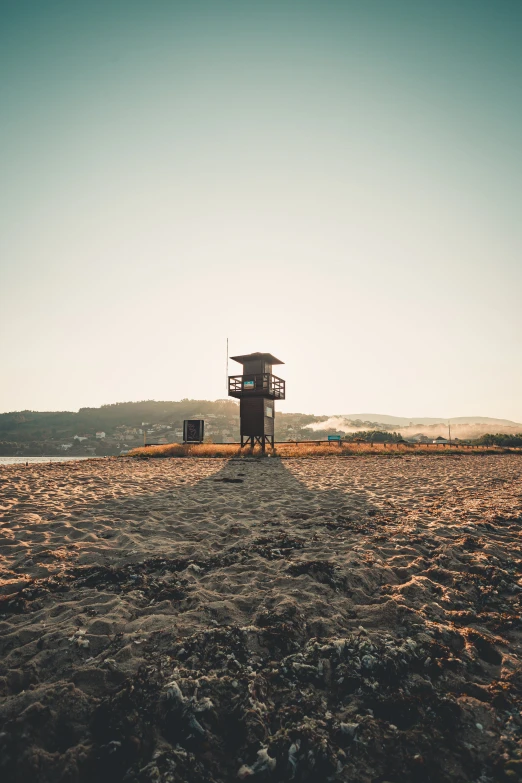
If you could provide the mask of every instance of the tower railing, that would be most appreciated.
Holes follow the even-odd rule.
[[[229,376],[228,381],[229,396],[243,397],[249,394],[270,396],[274,399],[285,399],[285,381],[269,373]]]

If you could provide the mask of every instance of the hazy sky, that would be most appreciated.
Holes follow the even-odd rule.
[[[287,400],[278,409],[316,413],[377,412],[409,416],[487,415],[522,420],[522,64],[520,0],[243,0],[239,2],[182,0],[3,0],[0,5],[0,410],[56,410],[127,400],[225,397],[225,338],[230,337],[230,352],[270,351],[287,363],[279,372],[287,381]]]

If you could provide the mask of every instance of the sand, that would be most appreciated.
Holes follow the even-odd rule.
[[[522,780],[522,607],[522,459],[519,455],[228,460],[182,459],[148,460],[116,459],[47,465],[11,466],[0,468],[0,778],[4,781],[112,781],[327,781],[374,783]]]

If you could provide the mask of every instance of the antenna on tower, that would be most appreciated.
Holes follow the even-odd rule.
[[[225,390],[228,394],[228,373],[229,351],[229,340],[227,336],[226,341],[226,373],[225,386]]]

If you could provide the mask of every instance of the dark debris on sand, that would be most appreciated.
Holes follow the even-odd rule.
[[[130,782],[219,783],[232,780],[287,781],[352,781],[418,783],[446,781],[508,781],[522,779],[521,713],[522,677],[519,669],[502,684],[492,675],[502,662],[502,639],[495,634],[521,629],[520,616],[504,605],[506,595],[517,596],[520,561],[505,566],[474,568],[459,576],[470,588],[467,608],[454,612],[452,629],[418,623],[418,615],[403,606],[400,625],[393,633],[368,631],[362,627],[341,638],[310,638],[305,618],[294,606],[258,612],[251,626],[214,628],[180,639],[167,631],[151,634],[144,649],[144,662],[133,676],[112,684],[110,696],[93,699],[70,684],[22,709],[18,714],[5,715],[0,735],[2,780]],[[47,593],[81,587],[113,587],[117,592],[140,588],[148,600],[182,600],[191,588],[177,573],[187,567],[187,561],[157,558],[116,568],[80,568],[25,589],[15,598],[4,597],[3,612],[30,611],[32,602],[40,602]],[[287,573],[296,577],[306,574],[335,590],[347,590],[346,580],[330,562],[301,559],[287,566]],[[249,547],[264,556],[303,546],[298,540],[280,536],[255,540]],[[449,585],[455,578],[440,565],[430,570],[432,582]],[[470,624],[490,625],[491,633],[476,631]],[[197,564],[202,570],[214,567],[212,558]],[[473,551],[476,542],[468,536],[462,546]],[[246,553],[238,546],[228,554],[233,559]]]

